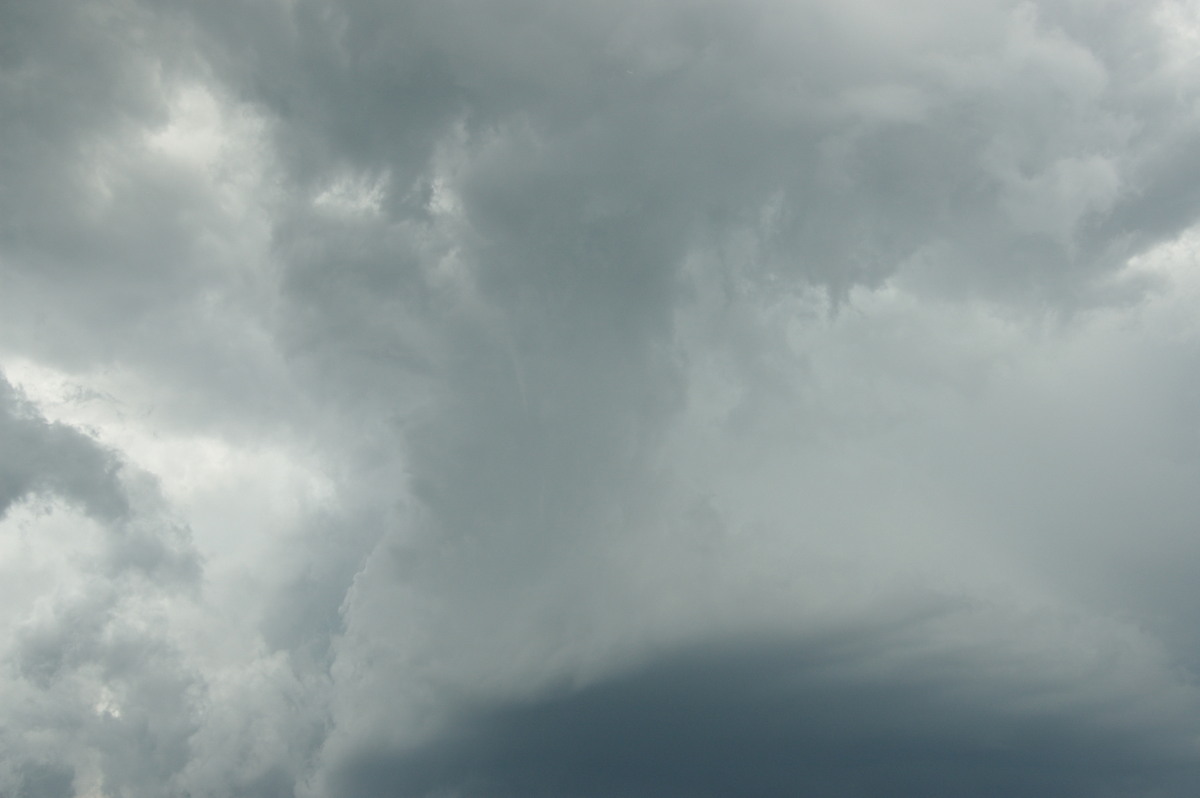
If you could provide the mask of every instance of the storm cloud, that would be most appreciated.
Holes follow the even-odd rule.
[[[650,2],[291,0],[0,2],[0,794],[24,798],[492,796],[1186,796],[1200,788],[1200,640],[1197,636],[1200,485],[1200,233],[1200,15],[1190,2],[950,2],[654,0]]]
[[[1153,789],[1182,790],[1196,778],[1194,757],[1172,738],[1186,711],[1158,729],[1073,695],[1064,706],[1050,699],[1033,711],[1011,712],[1002,703],[1021,697],[1031,685],[991,687],[998,695],[979,696],[967,663],[950,658],[920,659],[921,667],[874,674],[864,658],[880,654],[829,636],[822,639],[766,643],[748,640],[684,650],[577,690],[554,690],[531,701],[468,711],[438,742],[413,749],[365,754],[346,765],[337,792],[352,796],[444,794],[438,790],[467,795],[730,795],[1006,795],[1052,791],[1055,795],[1142,795]],[[1064,686],[1038,683],[1035,687],[1061,699]]]

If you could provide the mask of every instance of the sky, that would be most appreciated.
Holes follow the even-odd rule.
[[[1000,798],[1180,798],[1200,792],[1200,257],[1200,4],[1192,0],[579,0],[0,0],[0,795],[16,798]]]

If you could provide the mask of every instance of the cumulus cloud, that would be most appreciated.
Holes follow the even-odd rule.
[[[143,794],[181,763],[191,721],[186,709],[192,678],[179,661],[154,603],[166,596],[188,596],[195,587],[199,565],[186,528],[166,516],[150,476],[131,472],[116,454],[72,426],[48,422],[5,381],[0,381],[5,481],[3,571],[5,607],[0,622],[8,641],[0,683],[6,709],[0,735],[6,751],[0,782],[7,795],[72,796],[90,780]]]
[[[1191,795],[1200,781],[1194,535],[1199,449],[1196,239],[1196,10],[1186,2],[915,2],[901,10],[875,0],[383,3],[371,0],[166,3],[90,0],[0,7],[0,270],[0,543],[5,643],[0,674],[0,793],[26,796],[727,795]]]

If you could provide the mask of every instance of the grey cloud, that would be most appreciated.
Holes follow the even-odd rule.
[[[5,512],[15,502],[35,492],[57,493],[77,503],[101,520],[116,522],[129,511],[117,477],[119,461],[82,433],[65,425],[48,423],[21,399],[8,382],[0,374],[0,448],[6,455],[0,465],[0,513]]]
[[[235,403],[278,419],[280,393],[288,390],[271,347],[263,345],[262,319],[255,317],[269,270],[246,261],[257,240],[268,236],[257,227],[256,201],[234,196],[259,170],[251,120],[231,109],[199,143],[210,152],[187,152],[197,121],[185,106],[199,95],[201,103],[221,88],[204,77],[205,69],[191,41],[190,23],[167,7],[100,2],[50,2],[27,7],[7,2],[0,11],[5,37],[0,130],[7,144],[0,162],[4,175],[2,238],[6,290],[0,298],[6,355],[20,353],[73,370],[150,367],[160,377],[151,383],[171,387],[172,409],[183,418],[215,424],[232,421],[221,409]],[[183,137],[184,157],[168,149]]]
[[[343,766],[334,791],[347,796],[410,795],[554,795],[558,796],[673,795],[947,795],[993,796],[1050,793],[1067,796],[1183,795],[1195,780],[1200,761],[1176,736],[1188,725],[1186,710],[1149,718],[1098,722],[1111,708],[1049,701],[1040,709],[1013,709],[1009,701],[1023,702],[1029,690],[1047,690],[1032,673],[1027,684],[1008,684],[984,694],[976,667],[989,672],[990,665],[965,658],[933,657],[912,668],[864,676],[854,672],[865,658],[885,656],[884,652],[856,650],[860,641],[817,639],[791,642],[740,640],[683,649],[582,688],[554,690],[527,700],[474,708],[463,712],[440,739],[411,750],[368,752]]]
[[[194,582],[199,567],[189,542],[187,529],[158,515],[156,490],[151,477],[140,484],[137,473],[126,468],[118,456],[72,426],[46,421],[0,376],[0,449],[6,454],[0,466],[0,511],[7,511],[14,503],[39,494],[50,500],[61,499],[77,505],[104,526],[109,535],[106,566],[116,573],[132,569],[165,577],[168,582]]]
[[[15,741],[0,791],[80,792],[97,777],[115,794],[351,794],[781,794],[805,778],[815,794],[1185,794],[1196,782],[1192,722],[1154,702],[1194,697],[1164,673],[1194,661],[1187,533],[1196,454],[1175,433],[1190,427],[1192,332],[1140,328],[1170,315],[1127,264],[1196,223],[1194,75],[1171,60],[1162,15],[1141,2],[917,2],[901,11],[877,2],[634,3],[94,2],[0,7],[2,356],[27,358],[81,380],[119,385],[147,409],[105,448],[67,423],[47,423],[0,384],[0,451],[1,508],[42,493],[80,507],[103,527],[103,564],[62,577],[76,588],[22,615],[5,676],[33,710],[3,734]],[[317,511],[247,530],[246,561],[206,580],[186,521],[134,458],[174,473],[184,503],[204,469],[154,459],[159,434],[182,451],[271,448],[312,456],[331,495]],[[1087,635],[1027,653],[1039,631],[983,614],[958,629],[960,648],[938,649],[924,625],[911,633],[928,660],[865,677],[846,675],[893,656],[887,624],[873,626],[896,583],[1105,617],[1130,611],[1159,636],[1098,635],[1154,663],[1111,675]],[[819,623],[844,623],[855,654],[803,633]],[[1138,518],[1162,554],[1131,556]],[[1078,690],[1038,674],[1061,656]],[[1058,362],[1088,373],[1056,379]]]
[[[76,775],[88,758],[80,756],[80,746],[95,745],[105,783],[129,795],[155,795],[162,781],[186,763],[186,743],[192,723],[187,701],[197,682],[161,630],[154,630],[144,599],[190,591],[197,583],[201,567],[187,530],[165,517],[152,479],[139,484],[135,469],[129,469],[115,453],[70,425],[48,422],[0,376],[0,466],[4,474],[4,510],[11,516],[16,507],[42,501],[48,515],[65,502],[95,520],[98,541],[86,541],[84,548],[100,555],[84,565],[79,581],[48,586],[52,592],[34,607],[7,607],[3,619],[10,638],[0,665],[0,684],[8,701],[0,727],[0,792],[33,798],[77,795]],[[19,563],[4,563],[9,578],[18,576]],[[55,540],[35,542],[53,550]],[[4,536],[17,536],[17,529],[9,526]]]
[[[75,775],[71,769],[35,762],[26,762],[19,768],[20,782],[16,795],[20,798],[69,798],[72,794],[72,782]]]
[[[680,365],[670,341],[680,265],[690,255],[715,250],[744,281],[796,275],[840,291],[905,269],[992,293],[1085,294],[1089,273],[1114,268],[1125,240],[1098,234],[1090,225],[1120,200],[1125,166],[1105,154],[1128,144],[1132,112],[1142,108],[1137,89],[1111,78],[1154,31],[1132,6],[1101,15],[990,6],[945,25],[921,16],[911,33],[932,55],[883,44],[871,22],[815,6],[796,12],[763,6],[733,17],[717,6],[657,7],[640,15],[614,9],[549,10],[515,17],[488,3],[445,17],[422,9],[355,4],[327,8],[301,4],[248,12],[197,11],[222,76],[269,113],[280,153],[300,197],[347,172],[380,186],[383,215],[372,221],[330,221],[294,207],[278,229],[291,352],[320,376],[313,388],[356,405],[371,418],[398,418],[376,431],[411,449],[414,487],[445,528],[467,530],[486,518],[510,529],[562,527],[549,516],[530,517],[545,495],[566,503],[565,518],[581,510],[571,492],[633,473],[640,445],[680,400]],[[458,259],[481,308],[434,280],[440,263]],[[457,197],[462,210],[431,221],[434,184]],[[1124,44],[1104,53],[1089,49],[1112,40],[1121,24]],[[776,38],[778,28],[794,29],[809,47]],[[409,407],[438,405],[424,417]]]
[[[203,692],[203,683],[181,658],[170,637],[154,624],[144,599],[156,594],[145,585],[116,584],[95,579],[72,596],[58,601],[19,627],[0,676],[10,701],[0,732],[8,741],[0,763],[20,762],[23,756],[37,765],[32,779],[23,765],[17,767],[18,790],[34,790],[33,795],[54,795],[65,779],[68,796],[86,791],[88,780],[104,784],[106,789],[126,796],[160,795],[164,786],[186,765],[189,757],[188,742],[197,725],[196,701]]]
[[[267,68],[243,47],[220,66],[244,94],[269,110],[279,149],[300,197],[348,174],[382,191],[377,217],[316,220],[300,206],[279,229],[295,354],[328,390],[373,420],[370,427],[400,450],[416,510],[410,523],[398,518],[341,606],[348,635],[337,643],[338,663],[428,655],[447,672],[474,671],[458,661],[505,650],[501,630],[513,624],[531,651],[556,650],[552,640],[625,586],[610,549],[651,536],[663,507],[656,458],[666,423],[688,399],[675,315],[686,304],[682,268],[691,258],[716,262],[730,297],[816,284],[845,300],[856,284],[876,285],[896,273],[923,294],[1079,303],[1131,254],[1179,230],[1186,220],[1132,238],[1105,222],[1147,200],[1143,160],[1164,147],[1154,115],[1175,118],[1130,72],[1153,84],[1160,76],[1130,67],[1157,35],[1147,17],[1132,6],[1111,7],[1104,15],[997,5],[953,16],[953,25],[919,17],[909,40],[893,44],[868,21],[813,6],[791,15],[771,5],[731,17],[718,7],[656,7],[649,22],[624,10],[549,10],[515,18],[485,3],[460,16],[347,5],[323,15],[301,4],[288,42],[266,38]],[[386,734],[387,721],[346,708],[336,727],[350,737]],[[378,673],[363,679],[368,695],[406,695],[405,678]],[[540,622],[539,588],[561,603],[561,626]],[[388,632],[412,637],[414,650],[380,641]],[[225,39],[224,20],[212,19],[209,30]],[[805,47],[776,32],[795,29]],[[424,685],[423,665],[407,679]]]
[[[428,162],[457,125],[463,124],[472,150],[489,154],[478,169],[500,173],[467,196],[469,216],[503,249],[488,247],[489,277],[519,280],[503,263],[573,262],[576,269],[639,282],[653,297],[651,283],[668,273],[700,223],[709,236],[744,226],[774,201],[775,219],[765,238],[773,266],[845,289],[859,281],[877,281],[932,245],[949,253],[959,280],[986,289],[1078,291],[1062,278],[1116,265],[1110,247],[1142,247],[1186,223],[1186,216],[1147,240],[1127,242],[1127,225],[1102,223],[1153,201],[1158,181],[1139,161],[1183,154],[1154,114],[1174,125],[1174,110],[1143,63],[1158,34],[1142,9],[1119,4],[1091,14],[1078,8],[986,5],[971,12],[919,14],[893,43],[869,19],[809,4],[786,8],[765,4],[733,16],[718,5],[547,9],[520,16],[484,2],[459,15],[360,3],[329,9],[299,3],[291,18],[229,27],[229,17],[206,14],[221,40],[239,42],[226,65],[236,86],[272,110],[292,174],[305,186],[346,165],[387,179],[391,214],[421,215],[408,201],[428,197]],[[604,257],[604,240],[647,241],[669,234],[673,245],[646,251],[651,260]],[[560,249],[586,245],[588,258]],[[538,202],[522,212],[523,193]],[[559,269],[537,272],[552,281]]]

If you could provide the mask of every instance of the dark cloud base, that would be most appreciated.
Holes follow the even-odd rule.
[[[341,769],[334,793],[351,798],[394,796],[559,796],[577,798],[614,798],[618,796],[839,796],[997,797],[1022,795],[1087,796],[1185,796],[1200,770],[1144,729],[1102,730],[1067,711],[1016,712],[964,692],[973,668],[965,661],[935,663],[926,677],[912,672],[855,678],[842,669],[862,664],[830,656],[827,645],[778,640],[693,647],[676,651],[620,675],[548,697],[468,709],[442,738],[413,750],[380,751],[354,759]]]

